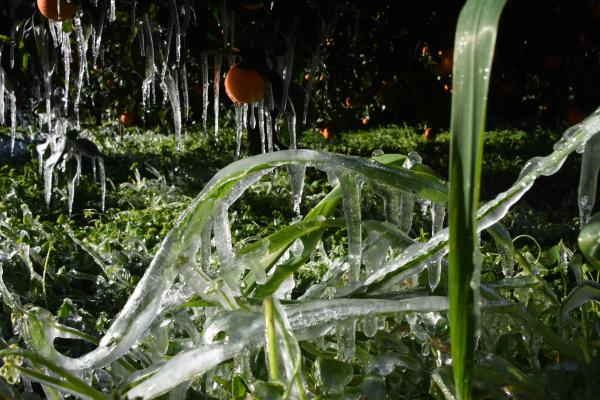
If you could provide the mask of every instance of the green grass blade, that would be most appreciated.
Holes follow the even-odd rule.
[[[489,80],[499,17],[506,0],[469,0],[462,9],[456,29],[454,56],[453,85],[454,94],[452,104],[451,136],[449,221],[450,233],[449,273],[451,336],[454,375],[458,399],[471,399],[471,385],[478,319],[477,292],[480,258],[476,234],[477,230],[477,216],[483,147],[483,137]]]

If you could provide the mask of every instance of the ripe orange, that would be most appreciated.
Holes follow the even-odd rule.
[[[544,66],[547,68],[554,68],[562,66],[563,62],[563,58],[559,56],[552,52],[548,52],[544,60]]]
[[[257,101],[264,97],[266,89],[266,81],[262,75],[256,70],[246,70],[238,68],[236,63],[228,72],[225,81],[225,85],[226,93],[233,102],[250,103]]]
[[[364,118],[362,122],[363,122],[364,126],[365,125],[369,124],[370,121],[368,120],[370,119]]]
[[[263,4],[259,2],[258,4],[250,5],[244,5],[244,7],[250,10],[257,10],[263,8]]]
[[[425,132],[425,138],[429,140],[434,140],[436,136],[436,134],[433,128],[428,128]]]
[[[442,64],[445,71],[449,74],[451,74],[453,69],[453,57],[454,53],[453,49],[448,49],[442,53],[441,60],[441,64]]]
[[[325,125],[320,131],[324,138],[328,140],[335,138],[337,136],[334,130],[331,126],[327,125]]]
[[[568,121],[571,126],[577,125],[578,124],[582,122],[587,116],[587,115],[578,108],[574,107],[570,109],[568,116]]]
[[[202,82],[198,82],[194,87],[194,92],[199,95],[202,95],[203,93],[203,84]]]
[[[63,1],[61,5],[61,12],[60,19],[58,15],[57,2],[59,0],[37,0],[37,5],[41,13],[48,19],[57,21],[59,20],[63,21],[69,19],[73,15],[76,8],[76,1],[71,0],[71,2]]]
[[[435,65],[435,74],[439,76],[444,78],[449,76],[449,74],[445,69],[442,63],[441,62]]]
[[[124,112],[120,117],[121,122],[126,125],[128,125],[132,123],[134,118],[134,114],[129,111],[124,111]]]

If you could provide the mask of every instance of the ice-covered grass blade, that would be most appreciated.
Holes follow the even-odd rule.
[[[471,383],[478,326],[477,292],[480,258],[476,234],[477,230],[477,213],[483,149],[483,136],[490,74],[499,18],[506,0],[469,0],[462,9],[457,25],[454,52],[452,115],[451,124],[450,189],[449,224],[450,229],[449,280],[451,306],[450,319],[453,363],[457,399],[471,399]]]

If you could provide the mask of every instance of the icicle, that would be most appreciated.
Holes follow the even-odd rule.
[[[150,92],[155,79],[156,69],[154,61],[154,47],[152,37],[152,32],[148,18],[148,14],[144,14],[143,16],[144,34],[146,39],[147,53],[148,75],[144,80],[142,85],[143,103],[143,108],[146,109],[146,102],[150,103]]]
[[[337,185],[339,182],[338,176],[333,173],[329,172],[327,172],[327,176],[329,185],[333,187]]]
[[[103,157],[97,157],[98,164],[99,168],[100,181],[101,187],[101,209],[103,213],[105,210],[105,206],[106,186],[105,169],[104,164]]]
[[[75,84],[75,88],[74,111],[76,119],[76,129],[80,129],[79,118],[79,105],[84,75],[87,65],[87,60],[86,55],[88,47],[87,39],[86,41],[81,23],[80,17],[76,15],[73,19],[75,30],[79,63],[79,69]]]
[[[10,104],[11,126],[11,158],[13,154],[13,153],[16,134],[16,126],[17,122],[16,115],[17,117],[16,104],[16,98],[14,94],[14,90],[9,93]]]
[[[138,23],[139,26],[137,36],[138,34],[138,39],[141,53],[141,57],[146,55],[145,47],[144,32],[144,28],[143,26],[144,24],[143,20]]]
[[[181,77],[182,88],[184,101],[184,105],[183,110],[185,114],[185,118],[187,122],[189,115],[189,97],[187,81],[187,75],[185,63],[181,65],[179,69]]]
[[[215,130],[214,134],[215,136],[215,140],[218,140],[219,118],[219,93],[221,70],[221,55],[216,55],[215,58],[214,96],[214,102],[215,124]],[[225,1],[221,0],[224,6]]]
[[[414,207],[415,199],[415,195],[410,193],[405,193],[402,195],[401,212],[401,220],[400,229],[404,232],[408,234],[411,228],[412,224]]]
[[[64,100],[64,111],[66,116],[68,110],[68,98],[69,90],[70,68],[71,60],[70,36],[70,32],[65,32],[61,31],[62,37],[62,49],[61,47],[64,63],[65,77]]]
[[[99,54],[100,50],[103,29],[106,12],[106,7],[104,2],[101,2],[101,8],[98,29],[96,33],[95,41],[93,45],[93,65],[97,65],[97,58]]]
[[[359,275],[361,262],[362,246],[362,233],[360,203],[360,194],[362,183],[361,177],[345,172],[339,176],[341,187],[343,206],[346,220],[348,236],[348,262],[350,266],[349,273],[350,282],[354,282],[359,280]]]
[[[338,358],[346,361],[350,361],[355,358],[356,350],[355,344],[356,326],[356,322],[357,322],[355,318],[348,318],[338,323],[336,330],[339,335],[338,338]]]
[[[580,229],[584,227],[589,221],[591,213],[595,203],[597,181],[600,167],[600,134],[596,134],[592,138],[588,140],[583,153],[581,166],[580,181],[578,192],[578,202],[580,213]]]
[[[51,35],[53,39],[54,48],[58,48],[62,43],[62,21],[59,21],[49,20],[49,27]]]
[[[219,6],[221,17],[221,26],[223,33],[223,48],[229,47],[228,45],[229,41],[228,40],[228,36],[229,30],[227,17],[226,0],[219,0]]]
[[[175,133],[176,149],[178,152],[180,149],[181,124],[181,109],[178,89],[177,80],[176,82],[177,76],[175,73],[175,78],[174,80],[170,73],[165,77],[165,81],[169,95],[169,99],[170,99],[174,116]]]
[[[292,204],[293,210],[298,216],[300,213],[300,204],[301,204],[305,175],[306,165],[299,165],[291,164],[287,166],[289,175],[292,195]]]
[[[386,190],[383,197],[384,203],[385,217],[388,222],[396,226],[400,226],[400,221],[399,217],[400,211],[400,204],[401,194],[393,190]]]
[[[255,111],[254,113],[254,111],[256,106],[258,103],[259,102],[255,102],[251,103],[249,108],[250,110],[250,115],[249,119],[250,127],[253,129],[257,128],[256,127]]]
[[[258,122],[261,139],[262,153],[264,154],[266,152],[265,143],[265,139],[264,116],[264,98],[263,98],[258,101]],[[254,118],[254,111],[252,111],[252,120],[256,120]],[[254,109],[254,105],[253,103],[253,107]]]
[[[97,171],[96,169],[97,157],[93,157],[95,158],[92,158],[92,162],[93,176],[94,182],[97,182]]]
[[[110,0],[110,10],[108,18],[111,22],[115,21],[116,17],[115,2],[115,0]]]
[[[208,75],[208,60],[206,56],[202,55],[202,66],[203,88],[203,113],[202,115],[205,135],[207,132],[207,125],[208,103],[208,86],[209,82]]]
[[[287,49],[286,70],[284,80],[284,87],[283,91],[281,108],[282,112],[285,112],[287,104],[289,88],[291,83],[293,72],[293,65],[295,52],[296,40],[296,30],[299,24],[299,20],[295,18],[294,24],[290,32],[289,38],[287,40]]]
[[[242,103],[235,102],[234,107],[235,107],[236,129],[237,134],[236,135],[236,154],[235,156],[237,160],[240,155],[241,141],[242,139],[243,121],[242,122],[243,116],[242,117],[243,108]]]
[[[268,143],[268,150],[269,152],[273,152],[273,144],[272,121],[270,112],[266,109],[265,108],[266,125],[267,129],[266,131]]]
[[[51,78],[55,68],[50,69],[50,62],[48,50],[48,35],[44,25],[35,25],[34,30],[40,47],[41,59],[40,61],[42,65],[45,89],[46,115],[46,119],[48,126],[48,132],[52,132],[51,93]]]
[[[444,203],[438,202],[434,202],[431,208],[432,224],[432,236],[434,235],[442,229],[445,215],[445,210]]]
[[[248,116],[249,104],[245,103],[244,102],[243,109],[243,131],[247,132],[248,130]]]
[[[5,121],[5,112],[4,93],[5,89],[4,72],[3,68],[0,65],[0,125],[4,125]],[[0,62],[1,60],[1,45],[0,47]]]
[[[311,96],[312,87],[312,83],[315,77],[317,67],[319,59],[320,44],[313,56],[311,64],[311,68],[308,81],[306,96],[304,105],[303,118],[303,126],[306,126],[307,118]]]
[[[449,250],[449,247],[444,247],[444,248],[426,260],[428,269],[429,284],[432,291],[436,288],[440,281],[441,276],[442,260],[443,256],[447,254]]]
[[[137,2],[137,0],[131,0],[131,8],[130,15],[132,26],[132,30],[131,35],[132,33],[132,38],[135,38],[136,34],[136,19],[135,14]],[[142,53],[143,51],[143,39],[141,43]]]

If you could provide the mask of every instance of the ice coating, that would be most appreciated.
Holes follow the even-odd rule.
[[[115,0],[110,0],[110,6],[108,18],[110,22],[115,21],[116,17],[115,6]]]
[[[361,222],[360,199],[361,186],[363,182],[360,176],[354,175],[346,172],[339,177],[341,186],[343,206],[345,215],[348,233],[348,262],[350,265],[349,277],[351,282],[358,281],[361,262],[362,248],[362,235]]]
[[[46,109],[45,116],[48,127],[48,132],[52,132],[51,93],[51,78],[54,71],[54,64],[51,69],[49,54],[48,43],[49,40],[47,32],[44,25],[35,25],[34,30],[39,48],[40,56],[40,62],[42,66],[43,75],[45,91],[45,97]]]
[[[181,46],[182,48],[181,39],[181,32],[177,6],[174,0],[169,0],[170,7],[171,13],[171,19],[174,21],[175,35],[176,62],[178,66],[180,64],[181,52]],[[170,46],[170,42],[169,42],[167,46]]]
[[[340,321],[337,326],[336,329],[339,334],[338,358],[343,360],[350,361],[355,357],[356,351],[355,337],[356,335],[356,325],[357,321],[356,318],[347,318],[347,319]]]
[[[187,79],[187,74],[185,64],[182,64],[179,68],[179,70],[181,78],[181,86],[183,93],[184,102],[183,109],[183,113],[184,111],[186,121],[188,120],[189,116],[189,97]]]
[[[589,221],[595,202],[597,181],[598,179],[598,172],[600,168],[600,135],[596,135],[587,141],[582,158],[580,181],[578,191],[578,202],[580,213],[580,228],[584,227]]]
[[[400,228],[404,233],[409,233],[412,225],[414,205],[415,201],[415,196],[411,193],[403,193],[401,201],[401,211]]]
[[[249,111],[250,115],[249,120],[250,126],[253,130],[254,129],[256,128],[255,109],[255,108],[258,104],[258,102],[253,102],[250,104]]]
[[[68,32],[68,33],[61,30],[60,33],[62,36],[62,43],[61,50],[63,57],[65,75],[64,100],[64,111],[66,116],[68,109],[69,80],[70,78],[70,65],[72,61],[71,56],[70,39],[69,39],[71,31]]]

